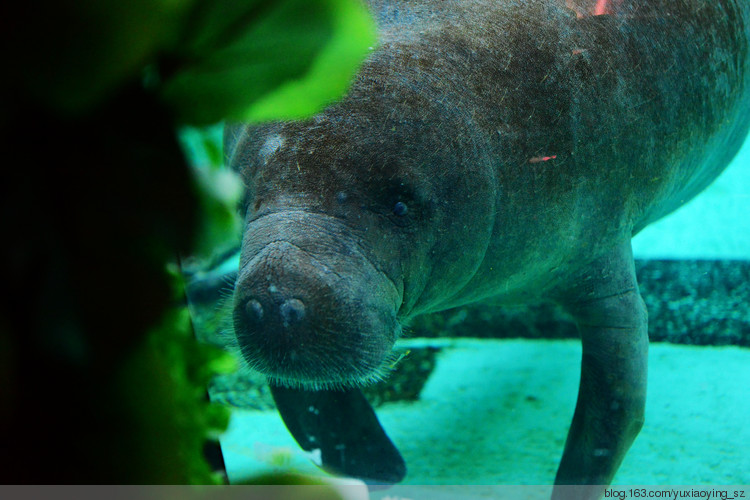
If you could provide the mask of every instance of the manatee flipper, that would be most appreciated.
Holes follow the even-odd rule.
[[[620,463],[643,425],[646,391],[648,338],[646,308],[638,290],[630,241],[623,243],[609,254],[597,260],[573,281],[574,287],[564,292],[563,303],[576,321],[582,338],[582,360],[579,393],[573,419],[556,479],[556,485],[596,485],[600,486],[556,487],[552,499],[599,499],[603,493],[604,486],[610,483]]]
[[[286,426],[299,445],[306,451],[320,449],[323,468],[333,473],[360,479],[370,484],[393,484],[401,481],[406,473],[406,465],[400,454],[381,426],[371,406],[359,389],[309,391],[270,385],[271,391],[280,414]]]

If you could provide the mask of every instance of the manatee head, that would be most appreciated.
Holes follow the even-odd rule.
[[[401,330],[397,316],[402,297],[401,284],[378,267],[349,233],[345,224],[336,217],[299,208],[289,208],[260,215],[248,224],[234,300],[234,328],[242,355],[248,364],[266,375],[277,384],[310,388],[327,388],[363,384],[381,378],[390,357],[390,351]]]
[[[245,185],[245,222],[240,268],[234,296],[234,328],[245,361],[277,384],[307,388],[325,388],[360,385],[381,378],[393,361],[391,350],[401,331],[400,322],[441,302],[467,282],[480,263],[490,233],[493,207],[490,182],[474,174],[483,164],[476,156],[471,156],[473,138],[462,132],[463,123],[435,127],[435,116],[446,112],[439,100],[426,98],[415,92],[411,95],[381,94],[370,85],[354,88],[348,99],[308,121],[226,128],[225,149],[230,165],[239,172]],[[475,221],[482,221],[483,228],[477,232]]]
[[[409,206],[393,192],[376,207],[371,195],[363,196],[371,187],[356,178],[365,171],[351,163],[356,160],[340,150],[344,143],[332,144],[330,135],[322,138],[299,126],[287,125],[254,132],[254,143],[243,147],[244,176],[247,186],[246,219],[240,268],[234,296],[234,328],[243,358],[254,368],[265,374],[277,384],[315,388],[347,386],[362,384],[381,378],[391,358],[391,348],[401,332],[398,316],[403,302],[404,282],[400,260],[403,254],[389,226],[395,226],[408,216]]]

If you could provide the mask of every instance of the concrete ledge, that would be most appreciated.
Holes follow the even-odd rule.
[[[640,290],[649,311],[649,336],[651,341],[701,345],[729,345],[750,346],[750,261],[694,260],[636,260],[636,269]],[[494,308],[483,305],[471,305],[416,318],[407,331],[408,337],[536,338],[578,338],[576,328],[568,316],[551,303],[514,309]]]

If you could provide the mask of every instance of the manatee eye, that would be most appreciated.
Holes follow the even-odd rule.
[[[394,205],[394,206],[392,210],[393,214],[397,216],[404,216],[408,213],[408,208],[406,204],[400,201]]]

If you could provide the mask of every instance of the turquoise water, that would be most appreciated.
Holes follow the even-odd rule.
[[[581,348],[576,340],[437,338],[409,338],[401,341],[400,348],[416,351],[430,347],[439,352],[417,400],[387,402],[376,409],[382,424],[404,457],[409,471],[404,485],[453,484],[549,484],[553,481],[576,399]],[[736,346],[701,346],[652,343],[649,358],[649,388],[645,426],[618,472],[613,484],[670,484],[675,485],[750,484],[750,426],[745,425],[750,408],[750,349]],[[750,140],[726,172],[703,193],[675,213],[644,230],[632,241],[636,259],[707,259],[711,261],[750,261]],[[316,459],[300,449],[272,407],[267,392],[247,381],[230,381],[212,393],[216,399],[236,404],[229,428],[221,440],[229,481],[234,482],[268,471],[292,470],[318,476],[326,475],[312,463]],[[746,298],[737,310],[747,311],[748,288],[726,296]],[[750,317],[738,319],[750,326]],[[744,331],[745,343],[750,334]]]
[[[635,258],[652,259],[735,259],[746,260],[750,259],[750,140],[746,140],[742,148],[730,166],[705,191],[682,207],[677,211],[649,226],[632,240]]]

